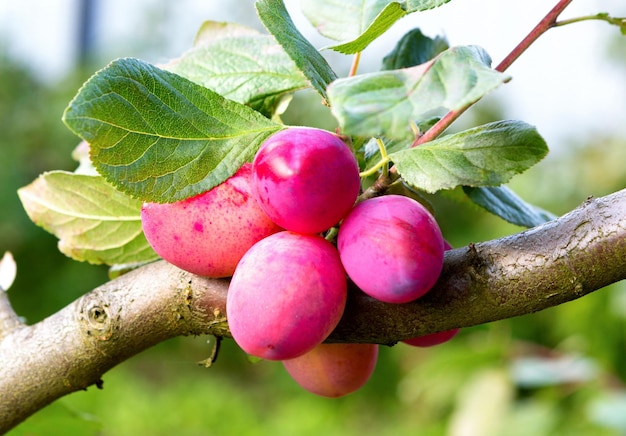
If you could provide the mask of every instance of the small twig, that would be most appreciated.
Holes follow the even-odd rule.
[[[223,338],[219,336],[214,336],[214,341],[210,356],[202,361],[198,362],[198,364],[205,367],[205,368],[209,368],[213,366],[213,365],[217,360],[218,355],[221,347],[222,340]]]
[[[593,20],[597,20],[604,21],[612,25],[618,26],[623,34],[626,34],[626,17],[613,17],[606,13],[597,13],[599,14],[583,16],[558,21],[554,23],[553,27],[559,27],[579,22]]]
[[[450,111],[444,116],[439,120],[429,129],[423,134],[417,137],[411,146],[411,147],[415,147],[427,142],[429,142],[435,139],[457,119],[469,106],[467,106],[461,110],[455,111]]]
[[[495,69],[498,71],[502,72],[509,68],[538,38],[551,28],[555,26],[557,18],[572,1],[573,0],[560,0],[557,4],[531,31],[500,63]]]
[[[377,180],[360,195],[357,200],[357,203],[365,200],[371,198],[383,195],[389,188],[393,182],[394,182],[400,177],[395,167],[391,167],[389,170],[387,175],[383,174],[380,175]]]

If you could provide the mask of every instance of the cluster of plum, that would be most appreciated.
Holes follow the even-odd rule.
[[[378,355],[378,344],[333,344],[323,343],[339,322],[346,303],[348,277],[369,296],[390,303],[405,303],[420,297],[430,290],[441,273],[445,243],[435,219],[419,202],[405,196],[387,195],[365,200],[355,205],[360,189],[359,167],[352,151],[337,135],[323,130],[305,127],[292,127],[274,134],[263,143],[252,163],[245,164],[228,180],[207,192],[182,201],[166,204],[144,203],[141,214],[143,230],[149,243],[162,258],[191,273],[211,277],[231,277],[227,298],[227,318],[233,338],[245,352],[264,359],[281,361],[289,374],[304,388],[319,395],[335,397],[352,392],[362,386],[372,374]],[[448,340],[456,330],[407,340],[410,345],[429,346]],[[323,233],[339,225],[335,244],[324,238]]]

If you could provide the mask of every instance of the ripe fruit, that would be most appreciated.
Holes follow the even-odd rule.
[[[407,344],[418,347],[428,347],[441,344],[446,342],[452,339],[459,331],[459,329],[453,329],[444,331],[432,334],[421,336],[401,341]]]
[[[159,256],[178,267],[191,273],[212,277],[226,277],[232,275],[239,260],[254,243],[271,234],[281,230],[261,209],[252,195],[252,167],[249,163],[243,165],[232,177],[216,187],[204,193],[178,202],[165,204],[145,203],[141,211],[142,228],[149,243]]]
[[[350,344],[336,343],[328,344],[324,343],[319,345],[312,350],[296,358],[283,361],[283,365],[292,378],[305,389],[317,395],[328,397],[340,397],[356,391],[368,381],[374,370],[378,355],[379,346],[375,344]]]
[[[336,326],[343,313],[347,295],[347,281],[336,248],[322,237],[315,235],[305,235],[284,231],[270,236],[255,244],[244,256],[238,265],[229,286],[226,308],[229,326],[234,339],[243,350],[252,355],[269,360],[280,360],[294,358],[310,350],[323,341]]]
[[[411,301],[425,294],[435,283],[443,267],[444,244],[440,229],[431,214],[418,202],[407,197],[395,195],[387,195],[367,200],[357,205],[344,219],[339,230],[337,244],[342,262],[349,276],[359,288],[371,296],[382,301],[392,303],[403,303]]]
[[[318,233],[324,231],[338,223],[354,204],[360,189],[359,169],[355,158],[348,146],[337,136],[327,131],[304,127],[294,127],[278,132],[266,140],[258,151],[253,163],[253,172],[256,198],[263,209],[274,222],[288,230],[301,233]]]

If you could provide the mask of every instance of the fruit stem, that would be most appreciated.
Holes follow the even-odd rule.
[[[338,226],[337,228],[336,226],[329,229],[324,237],[326,240],[332,243],[335,243],[338,233]]]
[[[358,52],[354,55],[352,63],[348,76],[351,77],[356,75],[360,61],[361,56],[361,52]]]
[[[389,165],[390,159],[387,154],[385,146],[383,142],[380,138],[375,138],[381,155],[381,159],[375,166],[368,170],[363,171],[359,174],[361,178],[370,176],[376,173],[380,169],[382,169],[382,175],[387,177],[389,172]]]

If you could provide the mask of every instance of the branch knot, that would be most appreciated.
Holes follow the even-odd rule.
[[[100,341],[105,341],[110,340],[113,335],[115,329],[114,320],[111,316],[111,309],[109,304],[106,300],[106,295],[96,292],[92,292],[81,297],[78,307],[78,320],[82,329],[87,336],[92,337]]]

